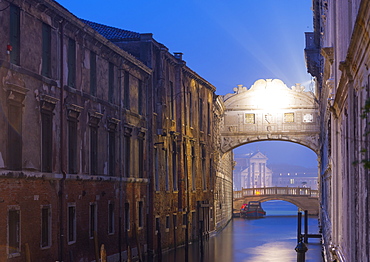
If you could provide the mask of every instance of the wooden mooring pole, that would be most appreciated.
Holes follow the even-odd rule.
[[[306,209],[304,212],[304,243],[308,243],[308,212]]]
[[[302,241],[301,227],[302,225],[302,214],[299,210],[298,215],[298,219],[297,238],[297,245],[295,249],[295,250],[297,253],[297,262],[305,262],[305,253],[306,253],[308,249],[306,245]],[[305,218],[306,220],[306,217]]]
[[[298,215],[297,231],[297,243],[301,242],[301,236],[302,238],[301,232],[302,216],[302,214],[299,210]]]

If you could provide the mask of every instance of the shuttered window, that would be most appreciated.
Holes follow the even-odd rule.
[[[139,201],[138,204],[138,227],[141,228],[143,227],[144,223],[144,212],[143,201]]]
[[[196,190],[196,165],[195,150],[193,146],[191,148],[191,169],[192,185],[192,190]]]
[[[177,151],[176,142],[173,142],[172,145],[172,166],[173,186],[173,190],[176,191],[178,190],[178,185],[177,162]]]
[[[211,106],[209,102],[208,101],[207,114],[207,134],[210,134],[211,132]]]
[[[67,215],[68,217],[67,224],[67,228],[68,232],[67,233],[68,239],[68,243],[70,244],[75,242],[76,240],[76,209],[75,204],[68,204],[68,211]]]
[[[111,63],[109,63],[109,83],[108,98],[109,102],[115,102],[113,101],[114,93],[114,65]]]
[[[202,150],[201,148],[202,152],[202,182],[203,190],[207,190],[206,171],[206,152],[205,145],[202,145]]]
[[[51,244],[51,211],[50,206],[44,206],[46,207],[42,207],[41,214],[41,221],[42,225],[41,232],[41,247],[49,247]]]
[[[9,210],[8,215],[8,242],[9,254],[13,254],[21,252],[20,251],[20,211],[18,210]]]
[[[115,174],[115,162],[116,156],[115,151],[116,153],[115,136],[115,132],[111,131],[109,131],[108,136],[108,154],[109,154],[108,158],[109,168],[108,166],[110,176],[114,176]]]
[[[68,71],[68,80],[67,82],[69,87],[76,87],[76,82],[75,84],[76,78],[76,44],[74,40],[69,38],[68,45],[67,59]]]
[[[143,138],[139,138],[138,141],[138,155],[139,153],[138,165],[139,177],[142,178],[144,177],[144,140]]]
[[[10,6],[10,38],[9,43],[12,47],[12,51],[10,53],[10,62],[14,64],[19,65],[20,63],[20,9],[19,7],[12,4]]]
[[[193,100],[192,93],[189,93],[189,106],[188,110],[189,114],[189,126],[192,127],[193,125],[193,109],[194,111],[193,104]]]
[[[124,171],[125,177],[127,177],[131,176],[130,171],[131,152],[131,139],[129,135],[127,134],[125,134],[124,139],[124,153],[126,157],[125,156],[124,165]]]
[[[169,85],[170,91],[169,89],[170,93],[170,96],[169,94],[170,99],[169,103],[170,115],[170,119],[174,120],[175,118],[175,108],[174,110],[175,98],[173,82],[171,80],[170,82],[170,87]]]
[[[138,112],[141,116],[143,113],[143,84],[141,80],[139,80],[138,87]]]
[[[43,22],[42,27],[42,70],[41,74],[44,76],[49,77],[51,76],[51,27]]]
[[[14,170],[22,170],[22,119],[21,106],[9,104],[8,110],[8,163],[9,169]]]
[[[70,174],[74,174],[77,173],[77,121],[71,120],[69,121],[68,122],[68,169]]]
[[[52,112],[41,112],[42,136],[42,172],[51,172],[52,170]]]
[[[203,99],[200,98],[199,101],[199,130],[202,131],[203,131]]]
[[[158,150],[156,147],[154,150],[155,161],[154,163],[155,167],[154,165],[155,171],[155,181],[154,179],[155,185],[155,189],[156,191],[160,191],[159,173],[159,161]]]
[[[97,232],[97,207],[96,203],[90,203],[90,222],[89,224],[90,228],[89,233],[89,237],[92,238],[94,237],[94,232]]]
[[[95,53],[91,51],[90,54],[90,94],[94,96],[96,96],[97,87],[97,83],[96,66],[96,55]]]
[[[98,174],[97,173],[98,152],[98,128],[94,126],[90,126],[90,173],[94,175]]]
[[[114,203],[110,202],[108,205],[108,233],[110,234],[114,234]]]
[[[130,230],[130,207],[129,203],[125,203],[124,210],[124,227],[126,231]]]
[[[124,105],[126,109],[130,109],[130,93],[129,78],[129,74],[126,70],[124,76]]]
[[[169,191],[169,158],[168,160],[169,156],[168,151],[166,148],[164,151],[164,159],[165,157],[164,161],[165,167],[164,165],[165,169],[165,190],[168,191]]]

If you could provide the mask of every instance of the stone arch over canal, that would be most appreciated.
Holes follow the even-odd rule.
[[[313,190],[309,188],[302,188],[280,187],[273,187],[271,188],[247,188],[240,191],[234,191],[233,197],[233,201],[234,211],[238,212],[240,207],[245,203],[247,203],[250,201],[257,201],[264,202],[274,200],[280,200],[288,202],[293,204],[302,210],[307,210],[309,215],[318,215],[319,211],[319,195],[318,190]]]
[[[242,145],[253,142],[271,140],[289,141],[303,145],[311,149],[317,154],[319,153],[319,117],[318,104],[313,93],[305,91],[305,87],[298,84],[290,88],[279,79],[259,79],[249,88],[239,85],[235,88],[233,94],[228,94],[223,97],[225,109],[221,129],[221,151],[224,153]]]

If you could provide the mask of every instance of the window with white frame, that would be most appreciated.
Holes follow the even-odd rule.
[[[155,229],[156,229],[155,233],[157,234],[159,232],[160,228],[160,219],[161,218],[157,217],[155,219]]]
[[[195,149],[193,145],[191,148],[191,169],[192,185],[192,190],[196,190],[196,164]]]
[[[113,202],[109,202],[108,205],[108,234],[114,234],[115,230],[114,229],[114,204]]]
[[[144,210],[143,201],[139,201],[138,204],[138,227],[141,228],[143,227],[144,223]]]
[[[89,212],[89,236],[90,238],[94,238],[94,232],[97,232],[97,205],[94,201],[94,203],[90,203]]]
[[[177,229],[177,214],[173,214],[173,225],[174,229]]]
[[[51,246],[51,207],[49,206],[42,206],[41,211],[41,246],[42,248],[46,248]]]
[[[68,244],[72,244],[76,242],[76,207],[75,203],[68,203],[67,220],[67,230]]]
[[[172,145],[172,178],[173,190],[176,191],[178,190],[178,182],[177,165],[177,151],[176,142],[173,142]]]
[[[21,250],[21,245],[20,238],[21,234],[20,221],[20,211],[18,207],[11,207],[8,211],[8,253],[11,258],[15,255],[19,255]]]
[[[169,172],[168,157],[168,151],[169,150],[165,149],[165,155],[164,153],[165,160],[164,158],[165,162],[165,190],[168,191],[169,191]]]
[[[185,213],[183,213],[182,218],[182,226],[183,228],[187,226],[187,214]]]
[[[160,190],[159,177],[159,161],[158,150],[156,147],[154,150],[155,155],[155,159],[154,163],[155,167],[155,190],[158,191]]]
[[[170,224],[170,218],[168,214],[166,217],[165,224],[166,226],[165,231],[168,232],[169,232]]]
[[[126,231],[130,230],[130,207],[129,203],[125,203],[124,214],[124,221],[125,229]]]

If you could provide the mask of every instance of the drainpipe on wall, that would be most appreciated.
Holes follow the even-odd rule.
[[[121,133],[123,129],[122,128],[123,122],[124,121],[120,121],[118,128],[118,132],[119,156],[118,155],[119,161],[118,160],[119,166],[119,218],[118,225],[119,223],[118,234],[119,256],[120,260],[118,261],[123,261],[122,254],[122,206],[123,202],[122,181],[123,177],[122,168],[122,137]],[[119,119],[121,120],[122,116],[122,85],[121,81],[122,77],[120,75],[119,80]],[[122,59],[120,67],[120,74],[122,74],[125,61]]]
[[[63,262],[64,256],[63,258],[64,250],[64,185],[66,177],[66,173],[64,170],[64,124],[63,117],[64,95],[64,66],[63,61],[64,53],[63,49],[64,41],[63,42],[64,32],[65,20],[63,19],[59,22],[60,26],[60,68],[60,170],[63,176],[59,184],[59,190],[58,194],[59,202],[59,262]]]
[[[152,151],[148,148],[153,145],[153,137],[154,136],[150,135],[147,138],[147,142],[145,146],[146,150],[145,155],[148,160],[147,163],[148,161],[146,168],[147,172],[145,177],[149,180],[148,181],[146,188],[146,198],[144,202],[146,207],[145,209],[144,224],[143,224],[146,229],[146,238],[147,254],[150,241],[149,226],[149,220],[150,211],[150,200],[149,199],[150,193],[155,188],[151,189],[152,183],[149,182],[150,180],[149,174],[152,166],[151,163],[148,158],[154,154],[149,155]],[[152,125],[153,113],[152,115],[153,110],[150,110],[149,107],[150,104],[148,95],[149,93],[149,85],[151,78],[150,76],[146,76],[144,79],[143,84],[145,87],[145,103],[146,107],[144,109],[144,114],[146,115],[146,119],[148,119],[151,121],[150,125]],[[148,121],[146,121],[146,127],[149,131]],[[143,252],[145,256],[145,249]],[[143,97],[142,100],[143,102]]]

